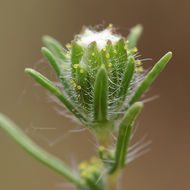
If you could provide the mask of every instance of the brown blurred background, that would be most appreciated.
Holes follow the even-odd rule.
[[[131,1],[125,0],[47,0],[34,1],[20,0],[15,1],[7,0],[0,0],[0,76],[0,111],[6,114],[16,122],[36,142],[74,167],[78,161],[89,158],[95,151],[95,140],[87,131],[76,133],[67,133],[71,129],[79,129],[80,127],[57,113],[54,108],[55,104],[49,103],[45,90],[35,84],[24,72],[25,67],[35,68],[53,79],[54,77],[47,63],[42,57],[40,50],[42,45],[41,38],[44,34],[52,35],[64,44],[70,41],[76,33],[80,32],[82,26],[102,24],[106,26],[110,23],[114,24],[122,35],[126,35],[131,27],[140,22],[144,27],[144,32],[138,46],[143,58],[153,58],[153,61],[145,61],[145,67],[150,68],[163,55],[170,49],[173,53],[173,58],[145,96],[150,97],[158,94],[160,98],[146,104],[142,113],[138,119],[139,126],[137,133],[137,139],[147,133],[152,142],[150,152],[130,164],[125,171],[122,181],[123,189],[136,190],[185,190],[190,189],[190,168],[189,164],[190,158],[189,145],[190,141],[189,110],[189,98],[190,92],[189,83],[190,61],[189,63],[190,7],[190,0],[161,0],[157,1],[149,0],[135,0]],[[49,190],[70,189],[64,179],[29,156],[13,142],[4,132],[0,129],[0,189],[5,190]]]

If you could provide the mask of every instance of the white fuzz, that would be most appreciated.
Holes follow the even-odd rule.
[[[95,41],[96,41],[97,45],[99,49],[100,50],[106,46],[108,40],[110,40],[112,42],[113,46],[117,40],[118,41],[122,36],[117,34],[113,34],[110,28],[108,28],[104,30],[99,32],[91,30],[87,28],[84,33],[79,35],[79,39],[78,39],[77,43],[83,47],[85,47],[85,48],[91,43]]]

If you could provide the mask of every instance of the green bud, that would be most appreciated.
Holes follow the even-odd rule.
[[[97,31],[86,27],[80,34],[76,35],[74,39],[71,43],[67,44],[65,48],[56,40],[46,35],[43,39],[46,48],[42,48],[42,52],[48,60],[55,71],[63,87],[63,95],[65,100],[61,103],[68,102],[65,105],[83,124],[97,132],[98,135],[104,132],[103,136],[105,137],[107,132],[113,128],[115,121],[121,118],[129,107],[139,99],[141,95],[149,86],[153,80],[149,81],[149,77],[145,77],[146,81],[142,82],[144,76],[141,61],[135,58],[137,51],[136,45],[142,31],[142,27],[139,25],[133,28],[130,34],[126,38],[116,33],[112,26],[101,31]],[[161,72],[154,68],[155,78],[159,72]],[[165,65],[167,63],[168,59],[161,65]]]

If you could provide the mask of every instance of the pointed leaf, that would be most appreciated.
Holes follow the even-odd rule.
[[[117,51],[116,56],[118,70],[118,74],[122,75],[123,71],[126,66],[127,60],[127,53],[126,48],[127,48],[125,44],[125,40],[123,38],[121,39],[120,40],[116,42],[115,47],[116,53]]]
[[[73,65],[76,64],[76,65],[79,64],[81,59],[83,55],[83,50],[82,46],[81,46],[74,41],[72,42],[71,55],[71,60]]]
[[[77,70],[79,66],[80,61],[83,55],[83,48],[75,42],[73,40],[72,44],[71,53],[71,59],[72,75],[74,81],[78,80],[76,78],[76,76]]]
[[[138,103],[133,104],[129,109],[123,118],[119,126],[119,130],[117,138],[115,154],[115,162],[113,166],[110,171],[110,173],[112,173],[116,171],[119,167],[123,167],[123,161],[125,157],[126,151],[124,148],[128,148],[127,147],[129,136],[130,134],[128,130],[129,128],[132,124],[137,116],[140,112],[143,106],[144,105],[140,102],[136,102]]]
[[[43,40],[42,38],[44,44],[45,44],[47,48],[51,50],[51,51],[54,55],[59,57],[60,58],[64,60],[67,60],[66,56],[66,52],[65,50],[62,46],[58,41],[51,37],[46,35],[47,36],[43,36]]]
[[[131,105],[138,100],[141,96],[148,88],[156,78],[159,74],[164,68],[168,62],[171,58],[172,56],[172,52],[169,52],[163,56],[155,65],[152,69],[146,76],[137,89],[134,95],[131,100],[130,99],[129,105]]]
[[[132,55],[131,58],[130,56],[126,67],[124,73],[121,83],[119,94],[119,97],[121,97],[120,105],[124,102],[128,91],[129,85],[131,81],[135,68],[135,61],[133,57]]]
[[[50,63],[52,67],[55,71],[58,77],[60,76],[60,67],[58,63],[57,63],[55,58],[51,52],[50,50],[45,47],[43,47],[42,50],[41,50],[44,55],[48,60]]]
[[[91,70],[95,69],[97,71],[96,67],[97,69],[98,65],[99,67],[101,63],[100,60],[100,54],[99,50],[95,41],[91,43],[90,43],[86,50],[85,60],[87,65],[89,66],[89,70]]]
[[[132,48],[136,47],[138,41],[140,37],[143,30],[143,27],[139,24],[140,25],[136,25],[136,26],[132,28],[130,33],[127,37],[128,43],[128,48],[130,49],[134,49]]]
[[[38,72],[32,69],[27,68],[26,67],[25,72],[28,74],[40,84],[54,95],[70,110],[68,111],[71,111],[81,122],[85,123],[86,120],[78,111],[67,99],[55,85],[49,80],[44,76]]]

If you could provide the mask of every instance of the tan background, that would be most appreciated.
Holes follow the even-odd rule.
[[[151,67],[165,52],[172,50],[174,55],[170,63],[151,88],[146,97],[150,97],[154,95],[160,95],[160,98],[147,104],[138,120],[139,128],[137,134],[139,138],[148,132],[148,139],[152,139],[151,151],[129,165],[122,180],[123,189],[136,190],[186,190],[190,189],[190,168],[189,163],[190,159],[189,142],[190,129],[189,122],[189,97],[190,93],[189,82],[190,63],[189,55],[190,50],[189,46],[190,24],[190,0],[161,0],[157,1],[149,0],[100,0],[35,0],[31,1],[23,0],[0,0],[0,100],[0,111],[8,115],[38,143],[49,151],[55,154],[71,165],[83,159],[87,159],[95,153],[94,140],[88,132],[74,133],[64,136],[71,129],[80,128],[74,123],[60,115],[54,110],[54,104],[49,103],[45,91],[34,83],[24,72],[25,67],[36,68],[51,77],[52,75],[47,64],[42,58],[40,51],[42,35],[47,34],[54,36],[63,43],[69,42],[80,30],[82,25],[95,25],[105,23],[106,27],[110,22],[117,26],[121,34],[126,35],[131,27],[138,23],[142,23],[145,29],[139,45],[139,49],[144,58],[153,58],[153,61],[147,61],[144,67]],[[71,189],[63,185],[64,179],[29,156],[10,140],[11,139],[0,129],[0,190],[48,190]],[[62,139],[56,145],[50,146],[52,141]]]

